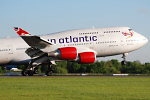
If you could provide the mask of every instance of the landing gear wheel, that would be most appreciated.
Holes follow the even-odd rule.
[[[50,60],[47,60],[48,64],[48,72],[47,70],[45,74],[48,76],[52,76],[52,68]]]
[[[24,70],[20,73],[24,76],[27,76],[28,72],[27,70]]]
[[[126,65],[127,64],[126,61],[122,61],[121,64],[122,65]]]
[[[52,71],[46,71],[46,75],[48,76],[52,76]]]
[[[38,68],[36,66],[34,69],[34,74],[38,74],[39,72]]]
[[[29,76],[33,76],[34,75],[34,71],[30,70],[29,69],[28,74]]]

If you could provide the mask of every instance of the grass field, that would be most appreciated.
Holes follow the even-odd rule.
[[[17,78],[0,78],[0,100],[32,100],[82,100],[130,100],[136,100],[140,99],[149,100],[150,98],[150,77],[23,77]]]

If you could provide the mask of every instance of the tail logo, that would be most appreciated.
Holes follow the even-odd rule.
[[[19,36],[31,35],[29,33],[25,31],[20,28],[16,27],[14,27],[14,29],[17,33]]]

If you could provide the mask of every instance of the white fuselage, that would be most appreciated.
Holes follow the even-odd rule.
[[[94,53],[95,51],[96,57],[100,57],[107,56],[116,55],[130,52],[140,48],[145,45],[148,41],[147,38],[146,38],[138,33],[132,31],[132,34],[127,34],[131,32],[131,31],[129,27],[111,27],[107,28],[100,28],[82,29],[74,30],[61,32],[47,35],[39,36],[47,40],[53,44],[55,44],[45,49],[42,51],[49,52],[56,50],[57,48],[64,47],[76,47],[78,51],[78,53],[90,50],[91,51],[92,49]],[[25,52],[27,48],[29,48],[28,44],[21,38],[19,37],[17,38],[4,38],[0,39],[1,44],[0,45],[0,64],[28,64],[28,63],[31,59]]]

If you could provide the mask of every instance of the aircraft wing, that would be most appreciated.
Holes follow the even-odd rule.
[[[35,48],[42,49],[47,48],[45,47],[49,46],[53,44],[48,41],[38,36],[32,35],[25,31],[20,28],[16,27],[14,27],[14,29],[20,37],[22,37],[23,40],[30,46]]]
[[[34,65],[38,65],[43,63],[46,62],[50,61],[53,64],[55,64],[55,62],[57,59],[62,60],[69,60],[76,61],[80,63],[94,63],[96,58],[96,54],[97,52],[93,50],[91,49],[93,48],[84,47],[86,48],[80,47],[66,47],[58,48],[57,50],[50,52],[46,52],[41,49],[43,49],[50,46],[50,45],[54,45],[53,44],[46,40],[38,36],[36,36],[32,35],[25,31],[20,28],[16,27],[14,27],[14,29],[21,38],[22,36],[22,39],[31,47],[29,48],[25,51],[27,55],[31,57],[32,61],[31,59],[31,64]]]

